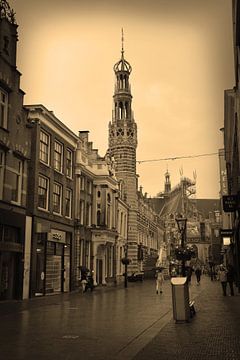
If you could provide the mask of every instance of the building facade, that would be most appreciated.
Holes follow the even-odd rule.
[[[20,88],[20,74],[16,66],[17,38],[17,25],[15,21],[14,13],[6,1],[0,1],[0,115],[0,300],[5,300],[20,299],[27,296],[30,270],[29,265],[30,256],[28,247],[31,240],[31,217],[27,217],[27,191],[28,169],[28,162],[30,158],[31,134],[26,112],[23,106],[24,93]]]
[[[239,155],[240,141],[240,88],[239,84],[240,62],[240,5],[238,0],[232,0],[233,28],[233,41],[234,59],[235,83],[232,89],[225,90],[224,95],[224,145],[226,165],[228,189],[228,195],[235,197],[236,206],[231,213],[231,224],[230,226],[233,230],[233,234],[231,238],[230,250],[229,254],[235,268],[237,275],[236,283],[240,290],[240,209],[239,205],[240,193],[240,159]]]
[[[77,145],[78,137],[67,128],[52,112],[48,110],[42,105],[26,105],[29,121],[32,125],[32,135],[31,158],[29,162],[29,171],[31,175],[28,184],[29,188],[28,197],[28,213],[32,218],[31,266],[30,291],[30,297],[39,296],[64,292],[69,292],[75,288],[75,283],[74,278],[76,265],[74,256],[75,252],[74,229],[74,212],[75,176],[74,172],[75,154]]]
[[[121,260],[124,256],[124,248],[126,244],[127,234],[128,208],[123,199],[123,195],[120,187],[115,175],[115,165],[108,152],[105,157],[99,156],[98,150],[92,148],[92,144],[88,139],[88,131],[80,131],[76,157],[76,165],[75,169],[77,185],[76,200],[76,228],[75,226],[77,249],[77,266],[79,270],[79,277],[81,277],[81,269],[88,269],[93,271],[94,285],[111,285],[122,281],[122,265]]]

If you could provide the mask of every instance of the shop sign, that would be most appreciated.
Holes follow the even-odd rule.
[[[233,229],[220,229],[220,233],[222,237],[233,237]]]
[[[223,203],[223,208],[224,212],[234,212],[237,208],[237,195],[227,195],[222,197]]]
[[[22,244],[9,242],[0,242],[0,251],[18,252],[23,252],[23,248]]]
[[[50,241],[62,243],[66,243],[66,234],[65,232],[53,229],[51,229],[51,230],[48,234],[48,241]]]

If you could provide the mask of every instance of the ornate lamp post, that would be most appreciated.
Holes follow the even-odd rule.
[[[186,258],[185,249],[186,229],[187,219],[182,217],[180,217],[175,219],[177,223],[179,232],[181,237],[181,251],[179,252],[179,256],[182,262],[182,276],[185,277],[186,275],[185,262]]]

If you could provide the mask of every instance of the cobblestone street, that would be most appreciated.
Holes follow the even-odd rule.
[[[170,281],[165,281],[163,295],[155,295],[155,281],[147,280],[142,283],[130,283],[127,290],[122,287],[97,289],[92,293],[83,294],[79,293],[58,295],[21,302],[12,302],[0,304],[1,329],[0,330],[2,358],[7,360],[14,359],[60,359],[164,359],[238,359],[240,351],[240,327],[239,323],[240,315],[240,296],[228,297],[223,297],[219,282],[211,282],[208,277],[203,277],[201,285],[197,286],[194,279],[190,288],[191,298],[195,298],[196,315],[190,323],[176,324],[172,318],[172,305]]]

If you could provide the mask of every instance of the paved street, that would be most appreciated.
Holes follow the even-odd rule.
[[[197,314],[190,323],[176,325],[172,318],[171,286],[169,280],[164,283],[164,291],[162,295],[155,295],[155,281],[147,280],[142,283],[129,283],[128,290],[122,287],[98,289],[92,293],[83,294],[79,293],[58,295],[21,302],[1,303],[0,310],[1,326],[0,330],[1,348],[1,359],[7,360],[14,359],[60,359],[68,360],[81,359],[164,359],[239,359],[240,349],[240,296],[230,297],[222,297],[219,282],[211,282],[208,277],[202,279],[201,285],[197,287],[194,276],[191,288],[191,297],[195,299]]]

